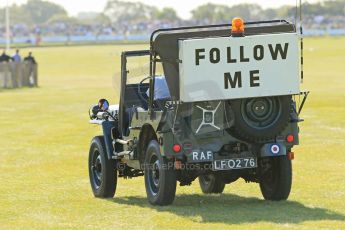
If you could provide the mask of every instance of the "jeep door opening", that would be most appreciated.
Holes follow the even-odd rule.
[[[91,143],[89,154],[89,171],[91,187],[96,197],[114,197],[118,177],[131,178],[143,175],[148,201],[154,205],[170,205],[175,197],[177,181],[182,186],[189,185],[198,178],[202,193],[222,193],[226,184],[229,184],[242,177],[246,182],[258,182],[263,196],[266,200],[285,200],[289,196],[292,180],[292,168],[291,161],[294,157],[293,146],[299,144],[299,114],[304,104],[307,94],[300,91],[301,78],[299,36],[294,25],[284,20],[263,21],[243,23],[239,18],[235,23],[229,24],[160,29],[153,32],[150,41],[150,50],[128,51],[121,54],[121,87],[119,105],[110,105],[104,98],[90,110],[90,123],[102,125],[103,135],[94,137]],[[128,71],[127,64],[136,57],[148,57],[150,66],[148,75],[134,83],[128,83]],[[298,107],[295,98],[304,95],[303,103]],[[157,74],[160,64],[163,72],[162,76]]]

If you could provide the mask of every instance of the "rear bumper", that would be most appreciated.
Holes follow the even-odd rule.
[[[274,157],[287,155],[287,148],[284,143],[266,143],[261,146],[257,151],[253,150],[254,151],[243,151],[239,153],[230,153],[220,152],[210,149],[199,146],[201,147],[197,149],[187,149],[189,150],[182,149],[180,153],[170,153],[170,154],[165,151],[165,155],[169,158],[174,158],[179,159],[187,163],[210,163],[219,160],[229,159],[246,158],[250,157],[254,158],[269,157]]]

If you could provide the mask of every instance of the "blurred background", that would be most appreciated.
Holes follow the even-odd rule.
[[[292,0],[288,1],[276,0],[265,1],[259,5],[253,1],[248,1],[244,4],[238,4],[239,1],[216,0],[211,3],[207,1],[176,1],[158,0],[148,1],[141,0],[135,1],[103,0],[97,1],[96,5],[94,1],[81,1],[51,0],[47,1],[37,0],[0,0],[0,45],[6,43],[6,9],[8,14],[10,40],[17,45],[28,46],[33,46],[57,44],[70,44],[102,42],[104,43],[124,41],[147,42],[151,32],[158,28],[224,23],[230,23],[229,19],[239,15],[248,21],[275,19],[286,19],[294,23],[296,16],[296,7],[297,1]],[[345,0],[303,1],[303,17],[304,35],[309,36],[321,36],[328,35],[332,36],[345,35]]]
[[[304,48],[304,79],[302,89],[311,91],[301,116],[305,121],[300,124],[300,145],[294,148],[295,158],[293,165],[293,186],[288,202],[268,202],[263,200],[258,184],[239,180],[226,187],[223,195],[203,195],[197,183],[178,188],[176,202],[170,207],[151,206],[147,203],[143,177],[119,181],[115,198],[103,200],[93,198],[88,175],[88,155],[91,138],[102,133],[101,128],[89,124],[88,109],[102,98],[107,98],[112,105],[119,102],[121,55],[123,51],[149,49],[148,38],[153,29],[179,26],[230,23],[234,16],[242,16],[245,21],[283,19],[295,22],[296,14],[296,0],[239,1],[235,0],[138,0],[131,1],[99,0],[0,0],[0,49],[12,48],[0,60],[0,229],[216,229],[345,229],[345,182],[344,178],[345,158],[345,78],[344,73],[345,53],[345,0],[303,1]],[[142,72],[148,76],[149,58],[131,59],[127,66],[134,81]]]

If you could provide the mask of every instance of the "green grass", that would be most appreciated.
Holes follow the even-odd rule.
[[[302,115],[305,120],[301,125],[301,145],[294,148],[295,152],[293,186],[289,200],[285,202],[268,202],[263,200],[258,185],[254,183],[247,184],[242,180],[226,186],[225,193],[221,195],[202,195],[197,182],[189,187],[178,187],[174,205],[166,207],[154,207],[147,204],[143,178],[119,180],[115,199],[104,200],[93,197],[89,183],[87,165],[88,149],[91,138],[100,133],[100,127],[89,125],[87,111],[90,105],[97,102],[100,97],[108,98],[113,103],[117,103],[119,77],[113,75],[119,72],[120,52],[125,49],[143,49],[145,45],[82,46],[78,47],[42,48],[32,49],[39,63],[40,87],[0,91],[0,229],[25,229],[29,228],[48,229],[62,228],[91,229],[198,229],[246,229],[250,228],[259,229],[277,228],[290,229],[345,229],[345,77],[344,73],[345,53],[345,38],[307,38],[305,42],[305,79],[303,87],[312,91]]]

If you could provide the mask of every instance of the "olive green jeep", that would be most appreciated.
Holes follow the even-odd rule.
[[[89,173],[92,190],[96,197],[114,197],[118,177],[129,178],[144,176],[148,202],[154,205],[170,205],[175,197],[177,181],[182,186],[190,185],[197,177],[203,193],[222,193],[226,184],[229,184],[242,177],[246,182],[258,182],[263,196],[266,200],[285,200],[289,196],[292,180],[292,168],[291,161],[294,157],[293,146],[299,144],[299,115],[308,94],[300,91],[301,74],[300,37],[296,30],[295,25],[283,20],[252,22],[245,23],[237,18],[230,24],[161,29],[154,31],[151,36],[149,50],[129,51],[121,53],[121,88],[119,105],[111,105],[103,98],[90,111],[90,123],[101,125],[103,134],[92,139],[89,155]],[[146,57],[149,64],[149,74],[131,84],[128,75],[131,71],[127,66],[136,57]],[[302,103],[297,106],[296,97],[303,97]],[[159,68],[163,74],[157,73]]]

